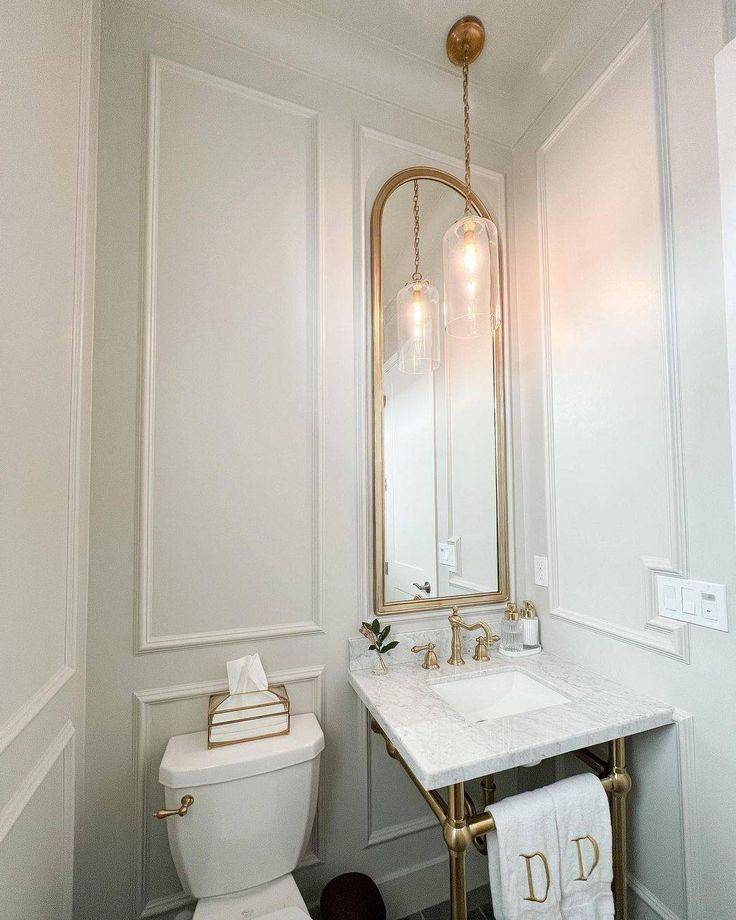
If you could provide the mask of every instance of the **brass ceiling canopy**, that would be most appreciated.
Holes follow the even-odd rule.
[[[446,43],[446,52],[449,59],[454,65],[462,67],[465,63],[469,64],[476,60],[482,52],[485,41],[485,29],[482,23],[477,17],[467,16],[460,19],[453,25],[448,33]]]

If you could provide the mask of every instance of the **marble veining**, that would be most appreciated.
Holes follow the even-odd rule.
[[[673,707],[641,696],[592,672],[545,652],[530,658],[509,660],[492,651],[489,663],[472,662],[472,644],[464,643],[466,665],[456,668],[446,664],[449,629],[409,632],[397,635],[403,655],[393,655],[388,676],[373,675],[375,653],[367,653],[367,643],[362,639],[350,639],[350,684],[425,788],[432,789],[530,763],[560,754],[672,723]],[[478,722],[469,722],[431,690],[434,683],[463,680],[485,673],[514,670],[523,672],[567,697],[569,702],[535,711]],[[412,645],[435,641],[442,670],[426,671],[420,667],[421,657],[407,652]]]

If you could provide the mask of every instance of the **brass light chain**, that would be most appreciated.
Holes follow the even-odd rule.
[[[468,45],[464,45],[464,59],[462,71],[463,77],[463,98],[464,120],[464,143],[465,165],[465,216],[469,215],[471,210],[470,199],[471,189],[470,160],[470,124],[469,101],[469,78]]]
[[[419,205],[419,197],[418,180],[414,178],[413,185],[413,204],[414,226],[414,254],[415,270],[411,278],[415,282],[421,281],[422,277],[421,273],[419,269],[420,255],[419,249],[420,245]]]

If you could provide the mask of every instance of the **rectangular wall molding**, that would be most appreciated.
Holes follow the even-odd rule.
[[[90,317],[93,301],[92,265],[94,253],[95,203],[92,193],[94,178],[89,169],[96,156],[96,138],[92,133],[92,118],[97,104],[92,92],[97,80],[92,65],[96,41],[95,0],[83,0],[80,30],[80,87],[78,105],[76,207],[72,298],[68,472],[66,533],[67,549],[66,591],[63,603],[65,625],[63,663],[0,727],[0,753],[6,749],[26,726],[52,701],[77,670],[77,642],[80,609],[86,606],[87,537],[82,528],[86,523],[83,517],[87,501],[87,461],[83,443],[90,355]]]
[[[74,739],[75,731],[71,722],[67,722],[27,775],[21,785],[0,813],[0,845],[1,845],[59,759],[63,759],[63,799],[58,805],[63,834],[63,852],[64,870],[62,905],[62,920],[72,920],[74,847],[74,824],[75,748]]]
[[[365,724],[364,736],[365,740],[365,761],[366,779],[365,783],[366,831],[366,847],[370,847],[385,843],[438,826],[436,818],[422,805],[422,815],[414,819],[378,828],[373,826],[372,816],[373,809],[374,782],[372,777],[371,738],[370,717],[367,710],[361,706]],[[422,802],[418,797],[417,802]]]
[[[550,561],[550,615],[579,626],[687,663],[690,659],[688,626],[659,618],[656,603],[655,579],[657,574],[687,575],[686,525],[684,495],[684,479],[676,324],[675,282],[665,76],[663,60],[662,10],[660,5],[642,27],[539,148],[537,159],[539,208],[540,254],[544,335],[545,435],[548,517],[548,541]],[[666,408],[663,422],[666,442],[667,482],[667,514],[670,546],[667,558],[645,555],[641,557],[644,608],[646,613],[641,626],[621,624],[600,617],[595,612],[570,609],[561,603],[559,575],[554,414],[555,395],[553,383],[547,182],[545,163],[548,153],[637,52],[649,54],[655,85],[657,155],[661,190],[660,198],[661,264],[661,337],[666,378],[663,382]]]
[[[142,333],[138,501],[138,652],[144,652],[322,632],[321,596],[323,553],[322,467],[324,417],[322,391],[321,344],[323,340],[322,239],[320,224],[322,190],[319,175],[319,121],[317,112],[167,59],[152,54],[149,58],[146,228],[144,279],[142,299]],[[306,207],[309,214],[310,235],[307,248],[307,279],[314,322],[311,332],[311,392],[313,423],[312,462],[313,466],[312,511],[313,546],[312,585],[304,587],[311,599],[311,617],[269,625],[157,635],[154,628],[152,530],[155,507],[153,490],[155,455],[154,430],[156,394],[156,329],[159,163],[161,80],[164,74],[174,78],[193,81],[288,113],[304,120],[309,138],[308,163],[309,189]]]
[[[151,707],[188,699],[207,698],[211,694],[227,690],[227,681],[218,680],[196,683],[182,684],[134,692],[135,722],[134,731],[135,794],[136,808],[136,840],[134,852],[134,871],[133,906],[134,916],[143,918],[154,917],[191,903],[193,899],[183,891],[149,898],[149,848],[146,830],[147,824],[146,807],[148,788]],[[269,674],[269,683],[290,685],[306,683],[312,686],[310,709],[323,725],[324,697],[323,666],[276,671]],[[318,807],[309,851],[300,865],[305,866],[319,862],[319,845],[321,826],[321,815]]]
[[[627,879],[627,883],[630,890],[639,898],[662,920],[685,920],[677,915],[659,900],[642,882],[630,874]]]

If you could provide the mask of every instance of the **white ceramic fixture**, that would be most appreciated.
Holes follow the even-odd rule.
[[[569,698],[522,672],[514,670],[432,685],[432,690],[467,720],[477,722],[534,711],[569,702]]]
[[[208,750],[205,731],[170,738],[159,771],[159,780],[164,787],[166,808],[177,808],[183,795],[189,794],[195,799],[185,816],[167,818],[170,849],[179,877],[188,891],[198,900],[194,920],[240,920],[244,916],[271,916],[283,920],[308,916],[304,902],[290,873],[296,868],[311,832],[317,801],[320,754],[324,747],[324,736],[314,714],[292,716],[290,734]]]

